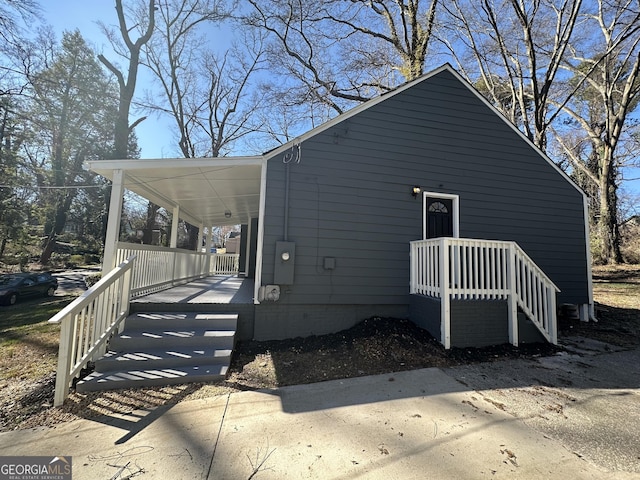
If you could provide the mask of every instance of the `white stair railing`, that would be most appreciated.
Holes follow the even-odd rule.
[[[450,328],[449,309],[450,300],[506,299],[509,303],[509,328],[510,340],[516,346],[518,342],[517,319],[517,305],[529,317],[549,342],[557,344],[556,305],[556,294],[559,290],[548,277],[526,254],[515,242],[452,238],[440,238],[411,242],[411,276],[410,293],[442,298],[443,328],[443,342],[448,349]]]
[[[119,265],[48,321],[49,323],[60,324],[61,328],[54,400],[54,405],[59,406],[63,404],[73,380],[87,364],[105,352],[107,341],[119,328],[128,315],[131,290],[131,279],[136,258],[135,254]]]
[[[557,344],[557,317],[556,294],[560,292],[558,288],[515,242],[513,246],[515,253],[515,286],[517,302],[519,306],[551,343]]]

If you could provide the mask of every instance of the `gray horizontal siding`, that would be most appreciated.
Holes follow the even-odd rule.
[[[450,339],[452,347],[481,347],[509,343],[507,302],[498,300],[489,301],[469,300],[452,300],[450,307]]]
[[[324,304],[309,304],[285,305],[278,303],[263,303],[256,306],[255,330],[254,339],[259,341],[327,334],[350,328],[364,319],[375,316],[382,317],[406,318],[408,314],[407,304],[391,305],[361,304],[357,305],[344,304],[335,306]]]
[[[462,237],[516,241],[543,269],[562,290],[560,303],[584,303],[588,301],[587,271],[582,196],[557,170],[539,155],[515,132],[449,73],[445,71],[358,114],[306,140],[302,145],[300,164],[290,164],[289,215],[289,240],[296,243],[295,277],[293,285],[286,287],[279,301],[283,304],[387,304],[408,303],[409,269],[409,242],[422,237],[422,201],[409,195],[411,186],[420,184],[425,190],[460,195],[460,233]],[[268,162],[264,248],[263,285],[273,282],[275,242],[284,238],[285,167],[279,155]],[[336,258],[336,270],[323,270],[323,257]]]

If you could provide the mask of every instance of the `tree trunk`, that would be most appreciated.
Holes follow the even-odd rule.
[[[617,264],[622,263],[622,257],[620,247],[621,242],[617,218],[617,199],[616,170],[614,164],[606,158],[608,149],[606,149],[601,160],[601,172],[599,188],[600,203],[598,225],[598,229],[599,241],[602,259],[605,264]]]
[[[56,204],[56,209],[53,223],[48,233],[39,262],[42,266],[48,264],[51,256],[55,248],[57,237],[64,229],[67,219],[67,212],[69,211],[73,197],[72,195],[67,195],[62,202]]]
[[[143,244],[149,245],[153,244],[153,231],[156,227],[156,218],[159,207],[153,203],[149,201],[147,208],[147,215],[145,225],[143,232],[143,236],[142,240]]]

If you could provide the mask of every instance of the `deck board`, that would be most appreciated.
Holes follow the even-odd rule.
[[[231,276],[217,275],[194,281],[134,299],[131,303],[167,303],[190,304],[253,304],[253,293],[254,279]]]

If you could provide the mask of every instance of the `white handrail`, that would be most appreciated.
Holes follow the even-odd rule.
[[[134,254],[138,257],[132,279],[132,299],[211,275],[232,275],[238,273],[239,255],[235,254],[215,254],[163,247],[119,242],[115,256],[118,263]]]
[[[50,319],[48,323],[61,324],[60,339],[54,401],[55,406],[62,405],[67,396],[72,381],[89,362],[105,352],[107,342],[113,333],[117,330],[128,315],[131,290],[131,277],[137,256],[132,255],[71,303]]]
[[[527,315],[551,343],[557,344],[557,318],[556,295],[560,290],[519,246],[514,243],[515,255],[515,287],[518,304]]]
[[[411,277],[410,292],[440,298],[448,303],[449,299],[504,299],[517,302],[524,313],[531,319],[548,341],[557,344],[556,307],[556,294],[560,290],[515,242],[452,238],[439,238],[411,242]],[[517,344],[517,330],[513,330],[516,320],[515,303],[510,304],[510,333],[513,343]]]

